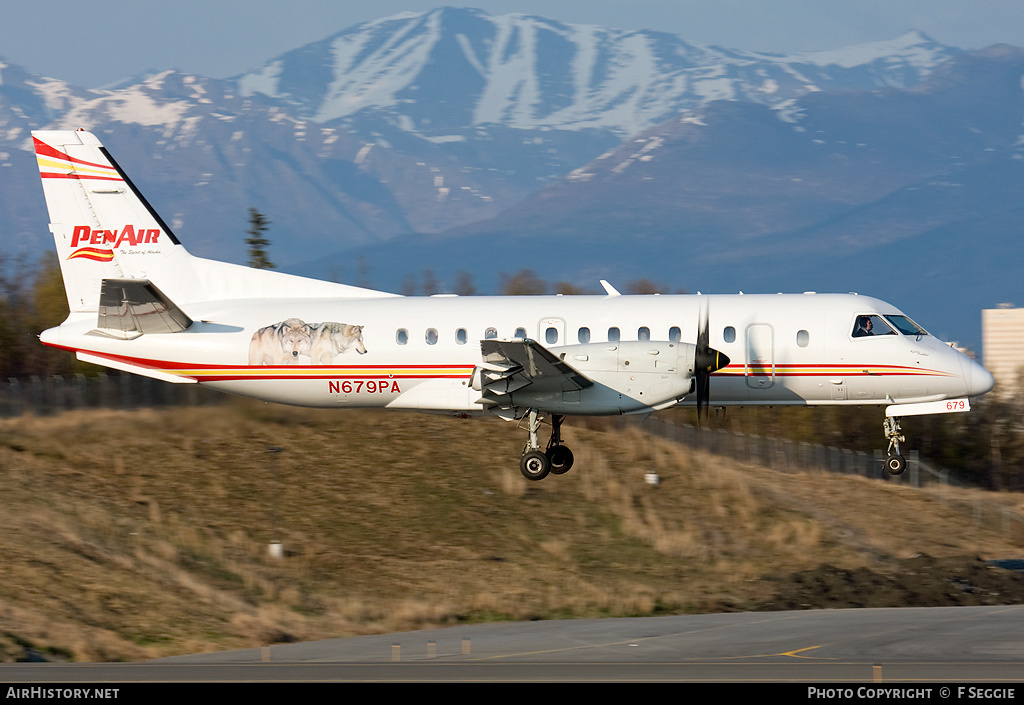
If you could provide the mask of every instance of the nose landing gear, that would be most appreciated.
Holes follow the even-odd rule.
[[[900,443],[906,440],[902,433],[899,417],[893,417],[887,416],[884,421],[884,426],[885,435],[889,442],[888,453],[885,463],[885,468],[890,474],[895,476],[903,473],[906,468],[906,460],[900,453]]]

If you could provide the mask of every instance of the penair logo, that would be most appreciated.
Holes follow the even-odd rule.
[[[124,246],[135,246],[145,244],[156,244],[161,233],[161,229],[152,229],[136,228],[130,224],[119,230],[110,230],[94,229],[86,225],[75,226],[72,233],[71,247],[73,251],[66,259],[86,259],[103,262],[109,262],[114,258],[113,248],[120,248]]]

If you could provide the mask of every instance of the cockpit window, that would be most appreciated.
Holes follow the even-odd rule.
[[[886,315],[885,318],[901,333],[905,335],[923,336],[928,334],[926,331],[906,316],[902,315]]]
[[[895,331],[886,322],[881,315],[865,314],[856,317],[852,333],[852,337],[857,338],[873,336],[890,335],[895,335]]]

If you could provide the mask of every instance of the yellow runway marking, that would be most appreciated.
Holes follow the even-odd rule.
[[[776,655],[787,656],[795,658],[810,658],[810,657],[802,655],[802,652],[809,651],[816,649],[821,648],[821,644],[816,646],[812,646],[781,653]],[[834,658],[824,657],[819,657],[829,660],[835,660]]]

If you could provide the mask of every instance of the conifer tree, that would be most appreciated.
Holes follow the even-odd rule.
[[[276,267],[270,260],[266,250],[271,242],[264,235],[269,228],[270,222],[257,208],[249,207],[249,228],[246,242],[249,248],[249,266],[256,269],[272,269]]]

